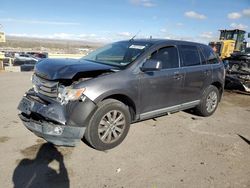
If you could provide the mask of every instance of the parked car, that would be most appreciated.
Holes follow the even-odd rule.
[[[25,53],[39,59],[48,58],[48,53],[46,52],[29,52]]]
[[[36,64],[34,74],[32,78],[33,88],[28,91],[22,99],[18,107],[20,111],[20,117],[26,127],[40,137],[57,145],[64,145],[73,146],[76,142],[84,137],[90,145],[98,150],[105,150],[113,148],[122,142],[126,136],[132,123],[178,111],[193,108],[202,116],[211,116],[215,111],[223,93],[225,74],[224,65],[220,61],[209,46],[197,43],[172,40],[149,39],[115,42],[93,52],[79,60],[67,59],[44,59]]]
[[[15,53],[15,56],[14,57],[16,61],[23,62],[28,62],[26,61],[33,62],[37,62],[39,59],[29,54],[23,53]]]
[[[14,57],[15,57],[13,64],[13,66],[20,66],[22,72],[23,71],[33,71],[36,63],[43,58],[47,58],[48,56],[48,54],[46,53],[28,52],[26,53],[15,53]]]

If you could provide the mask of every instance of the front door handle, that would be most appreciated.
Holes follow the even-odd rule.
[[[206,76],[210,75],[211,74],[211,70],[205,70],[204,73]]]

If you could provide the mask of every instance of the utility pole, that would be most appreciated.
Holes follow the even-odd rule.
[[[5,34],[2,30],[3,27],[1,23],[0,26],[0,43],[5,43],[5,41],[6,43]],[[0,70],[3,69],[3,59],[5,58],[4,53],[3,54],[0,50]]]
[[[6,42],[5,35],[5,34],[2,30],[3,27],[1,23],[0,26],[0,43],[2,43]]]

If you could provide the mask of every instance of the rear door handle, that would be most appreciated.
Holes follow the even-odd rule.
[[[183,74],[179,73],[180,72],[175,72],[174,75],[174,79],[179,80],[183,78]]]

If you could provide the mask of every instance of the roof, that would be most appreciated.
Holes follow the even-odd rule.
[[[239,29],[222,29],[218,31],[240,31],[247,32],[245,30]]]
[[[180,40],[164,39],[133,39],[133,41],[138,42],[142,42],[156,44],[166,43],[173,44],[192,45],[203,45],[205,44],[195,42]]]

